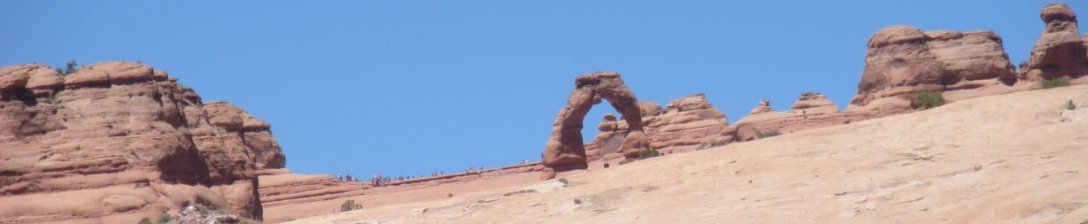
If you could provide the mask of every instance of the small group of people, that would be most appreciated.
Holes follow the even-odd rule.
[[[334,177],[340,181],[359,181],[358,179],[353,176],[349,175],[342,174],[338,174]]]
[[[386,185],[390,183],[403,181],[406,180],[411,179],[411,178],[403,176],[389,177],[384,177],[380,174],[374,173],[371,181],[373,186],[379,187],[382,186]]]
[[[382,186],[386,185],[390,183],[404,181],[418,178],[422,178],[425,176],[418,176],[414,177],[406,176],[384,177],[380,174],[374,172],[371,181],[372,186]],[[436,176],[445,175],[444,171],[433,171],[430,176],[432,177]]]
[[[484,170],[483,168],[473,167],[468,167],[470,168],[466,169],[465,174],[469,174],[482,175],[482,173]]]

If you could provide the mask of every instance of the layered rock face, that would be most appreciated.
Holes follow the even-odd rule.
[[[924,32],[911,26],[892,26],[876,32],[869,40],[865,67],[858,88],[858,92],[846,112],[857,113],[888,114],[912,110],[911,103],[915,93],[925,91],[944,92],[946,101],[952,101],[986,95],[990,95],[1015,91],[1012,87],[1017,81],[1016,74],[1002,46],[1002,39],[990,31],[963,32],[941,31]]]
[[[641,109],[635,96],[626,86],[618,73],[595,73],[577,77],[575,81],[576,89],[572,91],[568,99],[567,105],[560,110],[553,125],[552,132],[542,156],[543,164],[548,168],[542,178],[553,178],[555,171],[571,169],[585,169],[587,165],[587,159],[581,135],[584,117],[592,106],[605,99],[621,114],[629,126],[622,142],[621,153],[629,157],[637,156],[638,151],[649,145],[642,128],[642,122]]]
[[[811,92],[806,92],[801,94],[788,111],[778,112],[771,110],[769,101],[763,100],[746,116],[737,122],[725,135],[730,135],[737,141],[749,141],[776,134],[789,133],[802,130],[846,123],[850,119],[840,113],[838,107],[823,94]]]
[[[277,169],[284,168],[286,160],[281,148],[271,134],[270,124],[259,119],[238,107],[225,102],[218,101],[204,104],[203,108],[208,117],[208,121],[214,126],[219,127],[218,131],[224,132],[230,135],[240,136],[241,143],[247,147],[254,154],[256,169]]]
[[[1050,3],[1041,10],[1040,17],[1046,24],[1046,28],[1032,49],[1029,61],[1021,65],[1022,74],[1024,79],[1035,81],[1061,77],[1078,78],[1088,74],[1088,46],[1079,34],[1075,13],[1065,3]]]
[[[138,63],[108,62],[86,66],[71,74],[63,75],[44,65],[22,65],[0,68],[0,199],[0,219],[18,222],[67,221],[82,222],[132,223],[144,217],[153,217],[166,210],[177,211],[186,204],[197,203],[219,209],[230,210],[251,218],[261,218],[262,208],[257,192],[258,180],[254,172],[259,167],[283,167],[283,154],[268,130],[268,124],[231,105],[223,103],[204,104],[193,90],[180,84],[166,73]]]
[[[707,101],[706,96],[700,93],[671,101],[666,106],[664,110],[647,119],[647,135],[650,140],[650,147],[662,153],[669,153],[684,152],[694,150],[698,144],[711,143],[723,144],[731,140],[720,136],[728,127],[728,117]]]
[[[725,144],[732,140],[722,135],[728,128],[728,119],[725,114],[709,103],[703,93],[674,100],[669,102],[663,110],[658,104],[647,101],[640,102],[643,114],[648,115],[643,117],[644,131],[650,143],[650,148],[666,154],[694,150],[699,144]],[[585,146],[590,160],[604,159],[609,160],[623,158],[617,154],[621,145],[620,140],[628,128],[626,121],[616,121],[614,115],[606,115],[598,127],[600,131],[594,140]]]

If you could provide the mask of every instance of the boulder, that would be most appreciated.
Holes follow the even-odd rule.
[[[913,110],[911,101],[916,93],[926,91],[945,92],[946,102],[1014,91],[1013,86],[1017,81],[1014,69],[1002,47],[1000,37],[989,31],[958,32],[950,31],[940,31],[924,32],[914,27],[906,26],[891,26],[876,32],[869,40],[865,66],[858,87],[858,92],[846,112],[859,113],[884,114],[902,113]]]
[[[825,114],[835,114],[839,112],[838,106],[836,105],[823,94],[814,92],[803,92],[791,108],[792,111],[801,111],[803,115],[813,115],[813,116]]]
[[[25,65],[23,66],[11,66],[0,68],[0,92],[9,92],[24,88],[28,82],[30,78],[29,73],[36,67],[33,65]]]
[[[44,65],[34,65],[34,66],[29,75],[29,79],[26,88],[34,90],[53,90],[63,87],[64,81],[61,77],[61,74],[56,70]]]
[[[773,109],[770,104],[769,100],[765,99],[761,99],[758,105],[749,112],[749,115],[764,113],[773,111]]]
[[[1075,14],[1065,3],[1050,3],[1041,10],[1040,17],[1046,25],[1044,30],[1031,51],[1029,61],[1021,65],[1021,74],[1023,79],[1034,81],[1062,77],[1077,78],[1088,74],[1088,48],[1079,33]]]

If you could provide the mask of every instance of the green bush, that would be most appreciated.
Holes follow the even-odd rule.
[[[149,218],[145,217],[146,218],[142,218],[138,223],[139,224],[152,224],[152,223]]]
[[[169,223],[171,219],[171,216],[167,213],[163,213],[159,215],[156,221],[156,223],[163,224]]]
[[[940,92],[928,91],[924,91],[922,92],[918,92],[915,94],[915,98],[911,105],[915,108],[919,108],[928,109],[940,106],[944,104],[943,97]]]
[[[77,63],[75,60],[71,60],[66,63],[66,67],[62,74],[63,75],[71,74],[78,70],[77,65]]]
[[[1057,78],[1047,79],[1042,82],[1041,84],[1043,89],[1048,89],[1058,87],[1067,86],[1069,85],[1069,81],[1067,79],[1060,77]]]
[[[660,153],[656,150],[651,148],[647,148],[640,151],[639,150],[639,155],[638,159],[643,159],[655,157],[660,155]]]
[[[564,178],[561,178],[557,180],[565,185],[564,186],[569,184],[569,181],[568,180]]]
[[[730,140],[715,139],[711,139],[703,142],[696,145],[695,150],[700,150],[726,145],[730,143]]]
[[[341,211],[344,212],[360,209],[363,207],[359,204],[358,204],[353,200],[346,200],[345,202],[341,204]]]
[[[1066,109],[1069,110],[1075,110],[1076,108],[1076,106],[1072,100],[1068,100],[1066,104]]]
[[[756,130],[755,132],[757,139],[760,139],[772,137],[781,135],[781,133],[777,130],[775,130],[767,132],[763,132]]]

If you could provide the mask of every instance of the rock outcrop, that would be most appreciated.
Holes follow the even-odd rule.
[[[217,131],[223,132],[232,135],[239,136],[244,146],[248,147],[250,151],[254,153],[256,169],[279,169],[285,167],[286,158],[278,144],[271,134],[270,124],[253,116],[240,108],[226,102],[217,101],[204,104],[203,108],[208,117],[209,122],[214,126],[218,127]]]
[[[728,127],[728,117],[711,104],[702,93],[670,101],[666,106],[664,110],[657,115],[645,119],[647,136],[650,140],[650,147],[662,153],[669,154],[679,152],[693,151],[700,144],[723,144],[732,140],[720,136]]]
[[[1017,81],[1016,74],[1002,46],[1002,39],[991,31],[958,32],[946,31],[924,32],[914,27],[906,26],[891,26],[876,32],[869,40],[865,66],[858,88],[858,92],[846,112],[859,113],[888,114],[899,113],[912,110],[911,103],[915,93],[926,91],[944,92],[946,102],[1014,91],[1012,87]]]
[[[71,74],[64,75],[47,66],[34,64],[0,67],[0,220],[19,222],[46,222],[50,221],[132,223],[144,217],[153,217],[166,210],[177,211],[186,205],[196,203],[258,219],[263,215],[257,191],[258,179],[254,173],[259,165],[273,167],[283,165],[283,154],[268,131],[268,125],[234,107],[220,102],[207,107],[193,90],[180,84],[165,72],[138,63],[108,62],[86,66]]]
[[[731,142],[732,139],[722,135],[728,127],[728,119],[725,114],[709,103],[704,94],[696,94],[671,101],[663,110],[657,103],[646,101],[640,102],[644,116],[641,123],[645,124],[644,131],[650,143],[649,147],[665,154],[690,151],[696,149],[700,144],[707,145],[719,145]],[[621,146],[621,141],[628,128],[626,121],[616,121],[614,115],[607,114],[598,127],[600,131],[593,141],[585,145],[589,160],[614,160],[623,158],[618,152]]]
[[[554,177],[556,171],[587,168],[587,158],[581,135],[584,117],[592,106],[605,99],[622,115],[628,126],[622,142],[621,153],[628,157],[638,156],[638,151],[649,145],[643,131],[641,109],[635,96],[626,86],[618,73],[597,73],[576,77],[575,83],[576,89],[572,91],[568,99],[567,105],[560,110],[553,125],[552,132],[542,156],[543,164],[548,168],[543,176],[546,180]]]
[[[788,111],[779,112],[773,111],[770,107],[770,102],[766,100],[761,100],[751,113],[737,122],[725,135],[731,136],[737,141],[750,141],[755,139],[803,130],[847,123],[851,119],[840,113],[838,107],[823,94],[812,92],[803,92]]]
[[[773,111],[773,109],[770,104],[769,100],[765,99],[761,99],[756,107],[751,110],[750,111],[748,115],[752,115],[757,114],[769,112]]]
[[[1021,65],[1023,79],[1034,81],[1061,77],[1078,78],[1088,74],[1088,46],[1079,34],[1075,13],[1065,3],[1050,3],[1041,10],[1040,17],[1046,24],[1045,29],[1033,48],[1028,62]]]

